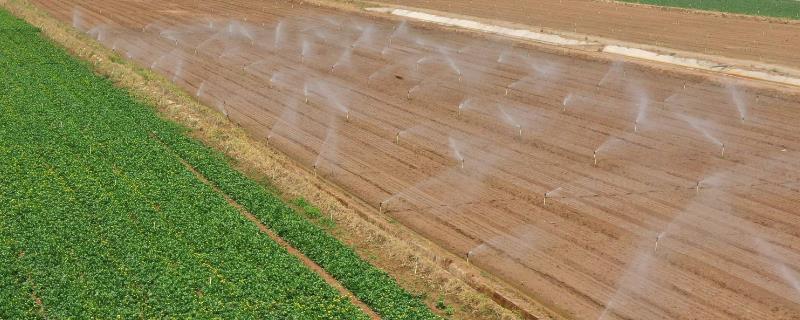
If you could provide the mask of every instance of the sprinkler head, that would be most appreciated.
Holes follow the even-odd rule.
[[[635,122],[634,123],[634,132],[638,132],[638,121],[637,121]]]
[[[698,193],[699,194],[701,186],[701,182],[699,180],[696,184],[695,189],[696,189],[696,193]]]
[[[383,211],[383,202],[380,202],[379,205],[379,213],[382,213]]]
[[[543,205],[546,205],[547,201],[548,194],[545,191],[543,198]]]
[[[350,112],[348,111],[346,111],[346,121],[350,122],[348,121],[350,121]]]
[[[461,169],[464,169],[464,159],[462,158],[461,157],[460,162]]]
[[[721,147],[721,157],[724,157],[725,153],[725,144],[722,144]]]
[[[509,93],[509,89],[507,86],[505,89],[505,95],[506,97]]]
[[[519,137],[522,137],[522,130],[521,125],[517,124],[519,125],[516,125],[517,129],[518,129],[518,133]]]
[[[595,150],[594,152],[593,150],[593,155],[594,165],[597,165],[597,150]]]
[[[396,139],[396,144],[399,144],[400,133],[399,130],[396,134],[396,138],[395,141]]]

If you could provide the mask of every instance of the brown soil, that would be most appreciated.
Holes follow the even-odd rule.
[[[317,174],[466,260],[568,316],[583,319],[790,319],[800,317],[795,275],[800,268],[798,204],[800,177],[797,165],[799,105],[797,96],[754,88],[744,81],[661,73],[624,62],[608,63],[513,47],[511,43],[441,31],[285,2],[232,1],[228,3],[181,1],[168,5],[153,1],[36,1],[45,9],[144,66],[150,66],[260,138]]]
[[[495,20],[505,21],[629,42],[709,55],[713,55],[785,66],[800,70],[800,55],[795,53],[800,46],[800,23],[795,21],[785,21],[744,16],[671,9],[609,1],[576,0],[542,1],[511,0],[489,1],[480,0],[462,1],[434,0],[380,0],[375,2],[423,8]]]

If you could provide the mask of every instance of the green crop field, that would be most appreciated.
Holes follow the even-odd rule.
[[[259,230],[221,196],[192,173],[182,162],[190,164],[213,184],[262,220],[266,225],[324,269],[385,319],[438,319],[421,300],[402,289],[391,277],[358,257],[354,251],[308,221],[260,185],[232,169],[224,156],[187,137],[185,130],[158,117],[154,110],[91,71],[89,64],[77,60],[41,36],[38,30],[0,10],[0,285],[0,319],[57,318],[245,318],[282,319],[367,319],[366,314]]]
[[[761,16],[794,19],[800,19],[800,1],[790,0],[619,0],[626,2],[648,4],[661,6],[685,8],[732,13]]]

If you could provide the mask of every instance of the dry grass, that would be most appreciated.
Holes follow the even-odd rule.
[[[428,304],[435,309],[436,301],[442,298],[455,310],[454,319],[515,319],[520,317],[474,289],[464,279],[491,292],[499,288],[507,295],[515,296],[513,300],[522,301],[527,312],[551,319],[552,313],[524,298],[514,291],[498,285],[496,281],[461,263],[453,263],[455,257],[402,226],[391,222],[371,208],[333,186],[313,178],[312,174],[296,165],[283,154],[252,138],[242,129],[230,122],[220,113],[201,104],[163,77],[123,59],[93,40],[54,19],[25,0],[0,0],[0,5],[42,30],[43,34],[68,50],[76,57],[90,62],[97,73],[107,76],[118,86],[126,89],[137,98],[154,106],[162,117],[188,127],[192,136],[221,151],[233,160],[236,167],[257,181],[267,184],[287,199],[302,197],[317,206],[327,215],[332,215],[337,224],[329,231],[344,242],[354,247],[360,255],[395,278],[405,288],[411,292],[425,296]],[[340,9],[355,9],[353,4],[338,3]]]

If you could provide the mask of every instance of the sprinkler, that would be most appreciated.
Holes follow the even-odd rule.
[[[382,213],[383,211],[383,202],[382,200],[379,204],[379,213]]]
[[[399,144],[400,132],[399,130],[396,134],[395,141],[396,139],[396,144]]]
[[[462,157],[460,160],[460,165],[461,169],[464,169],[464,160]]]
[[[549,193],[545,192],[543,198],[543,205],[545,205],[546,207],[547,202],[548,194]]]
[[[271,133],[270,135],[268,135],[266,139],[267,143],[267,145],[269,145],[272,137]]]
[[[593,157],[594,165],[597,165],[597,150],[593,151]]]
[[[695,188],[696,189],[696,193],[698,194],[700,193],[701,183],[700,181],[697,181]]]
[[[315,179],[317,176],[317,164],[314,164],[313,167],[313,172]]]
[[[348,111],[346,111],[346,121],[349,122],[350,120],[350,112]]]
[[[725,144],[722,144],[721,147],[721,157],[724,157],[725,153]]]
[[[505,89],[505,96],[508,96],[509,92],[509,88],[507,86]]]
[[[655,245],[654,248],[654,252],[658,251],[657,250],[660,239],[663,235],[663,231],[662,233],[659,233],[656,237]]]
[[[517,124],[516,126],[518,130],[518,135],[521,139],[522,135],[522,132],[521,125]]]
[[[470,263],[469,258],[470,260],[470,258],[473,253],[471,249],[470,251],[468,251],[466,255],[467,259],[467,263]]]
[[[635,121],[634,124],[634,132],[638,132],[638,121]]]

